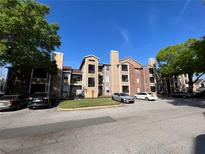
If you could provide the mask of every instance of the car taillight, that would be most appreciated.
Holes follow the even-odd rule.
[[[16,101],[12,99],[11,98],[10,103],[11,105]]]

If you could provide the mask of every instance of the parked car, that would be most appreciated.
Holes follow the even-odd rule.
[[[48,93],[42,92],[39,92],[35,93],[29,96],[28,101],[28,107],[29,109],[42,108],[46,107],[48,108],[52,106],[51,101],[49,97]]]
[[[196,92],[197,93],[201,93],[205,92],[205,87],[201,87],[197,89]]]
[[[134,97],[129,95],[125,93],[115,93],[112,95],[112,99],[117,101],[121,101],[123,103],[134,103],[135,99]]]
[[[187,92],[175,92],[170,94],[167,96],[175,97],[188,98],[193,97],[193,94],[191,94]]]
[[[4,95],[4,96],[0,98],[0,110],[5,110],[16,109],[20,109],[22,107],[27,105],[27,101],[26,96],[22,95]]]
[[[4,96],[6,94],[4,92],[0,91],[0,97]]]
[[[205,90],[200,90],[202,91],[197,91],[194,95],[194,97],[201,98],[201,97],[205,97]]]
[[[153,95],[155,94],[148,92],[140,92],[142,93],[137,93],[135,96],[136,99],[140,99],[149,100],[156,100],[159,98],[156,96]]]

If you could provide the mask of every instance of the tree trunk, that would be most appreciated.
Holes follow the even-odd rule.
[[[188,73],[188,78],[189,80],[188,85],[189,83],[189,88],[188,92],[192,94],[193,92],[193,73]]]

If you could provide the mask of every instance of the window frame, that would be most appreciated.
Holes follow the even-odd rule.
[[[88,77],[88,87],[95,87],[95,78],[93,77]],[[90,83],[90,79],[93,79],[93,83]]]
[[[128,65],[124,64],[122,64],[121,67],[121,71],[128,71]],[[126,69],[124,68],[122,67],[126,67]]]
[[[88,73],[93,73],[94,75],[95,72],[95,65],[93,64],[88,64]],[[90,67],[93,67],[94,69],[90,69]]]

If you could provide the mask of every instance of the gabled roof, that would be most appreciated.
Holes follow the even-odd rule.
[[[127,62],[135,66],[136,67],[140,67],[138,66],[142,67],[144,66],[137,61],[130,57],[128,57],[126,58],[120,59],[119,63],[121,64],[125,62]]]
[[[68,66],[63,66],[63,71],[71,71],[73,75],[74,74],[82,74],[81,70],[77,69],[73,69],[72,67]]]
[[[97,59],[98,60],[100,59],[96,56],[92,54],[90,55],[84,56],[83,60],[82,61],[79,69],[81,69],[84,63],[86,58],[93,57]]]
[[[90,57],[94,57],[99,60],[100,59],[96,56],[92,54],[90,55],[84,56],[84,59]]]
[[[72,70],[72,67],[68,66],[63,66],[63,70],[70,71]]]
[[[82,74],[81,70],[77,69],[73,69],[72,72],[72,74]]]

